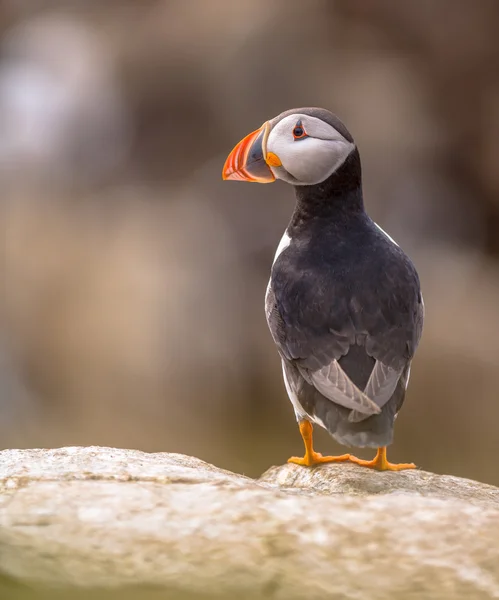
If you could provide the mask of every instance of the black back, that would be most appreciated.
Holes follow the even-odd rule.
[[[422,333],[423,309],[418,274],[410,259],[373,222],[364,210],[361,187],[360,159],[356,148],[341,168],[320,185],[296,187],[297,204],[287,231],[293,242],[280,255],[273,266],[271,276],[271,312],[268,325],[283,357],[313,371],[326,365],[333,359],[339,360],[352,380],[362,389],[376,359],[396,369],[402,369],[412,359]],[[361,346],[364,352],[349,352],[352,346]]]

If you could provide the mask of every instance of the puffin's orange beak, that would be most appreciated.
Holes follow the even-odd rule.
[[[222,178],[226,180],[247,181],[251,182],[268,183],[275,181],[275,177],[266,162],[266,144],[268,135],[270,131],[270,125],[267,121],[260,128],[246,136],[243,140],[238,143],[228,156],[225,162],[222,173]]]

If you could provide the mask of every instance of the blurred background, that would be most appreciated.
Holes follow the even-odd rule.
[[[265,323],[263,300],[273,254],[293,210],[293,191],[282,181],[266,187],[221,181],[221,168],[228,152],[243,136],[285,109],[307,105],[323,106],[338,114],[354,134],[363,160],[365,201],[370,214],[410,254],[420,272],[426,307],[425,331],[413,368],[408,396],[397,423],[391,460],[415,461],[422,469],[464,476],[499,485],[499,2],[495,0],[465,1],[264,0],[3,0],[0,6],[0,167],[2,243],[0,315],[0,447],[54,447],[64,445],[103,445],[192,454],[216,465],[254,476],[302,451],[302,444],[282,381],[278,356]],[[323,432],[316,447],[327,454],[341,449]]]

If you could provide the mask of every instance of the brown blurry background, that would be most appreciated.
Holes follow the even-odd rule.
[[[94,444],[186,453],[252,476],[302,450],[292,408],[284,391],[278,357],[264,320],[263,299],[274,251],[293,209],[293,190],[281,182],[266,187],[221,181],[221,166],[233,145],[262,122],[289,108],[312,104],[329,108],[344,120],[359,144],[363,161],[365,200],[370,214],[406,249],[420,272],[427,311],[423,339],[413,367],[408,397],[397,423],[392,460],[414,461],[422,468],[499,484],[499,4],[496,0],[466,1],[330,0],[3,0],[0,6],[0,205],[4,254],[0,268],[4,290],[0,303],[0,446],[4,448]],[[333,453],[340,448],[322,432],[317,449]]]

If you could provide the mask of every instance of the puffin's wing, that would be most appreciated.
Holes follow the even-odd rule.
[[[339,405],[357,412],[363,417],[381,413],[381,408],[354,384],[339,364],[338,361],[333,359],[329,364],[316,371],[311,372],[305,369],[298,367],[303,377],[311,384],[323,395],[332,401]]]
[[[304,378],[326,397],[342,406],[353,409],[352,419],[361,419],[378,412],[391,397],[402,374],[412,359],[421,335],[424,312],[417,273],[405,255],[399,254],[393,264],[383,265],[374,273],[361,271],[355,279],[358,285],[348,286],[341,277],[329,277],[325,280],[318,280],[312,269],[297,269],[290,252],[284,252],[274,264],[266,299],[267,319],[272,335],[282,357],[295,364]],[[358,359],[349,360],[349,353],[358,346],[363,349],[360,368]]]
[[[417,301],[412,320],[413,329],[403,328],[399,331],[391,332],[385,339],[394,341],[391,348],[384,339],[380,345],[375,335],[369,339],[366,350],[369,355],[377,360],[376,361],[363,392],[381,409],[391,398],[401,377],[409,366],[421,336],[424,318],[424,303],[421,293],[417,293]],[[349,422],[358,422],[363,420],[367,417],[361,411],[355,410],[349,416]],[[405,343],[405,352],[394,352],[394,348],[404,349],[401,343]]]
[[[286,303],[279,303],[274,292],[272,285],[268,286],[266,297],[266,310],[267,318],[272,335],[282,357],[294,363],[305,380],[327,398],[337,404],[351,410],[365,418],[381,411],[380,407],[374,402],[354,383],[337,361],[347,352],[351,344],[351,338],[355,339],[355,332],[350,320],[343,320],[343,330],[341,335],[326,325],[318,327],[304,326],[295,323],[289,318],[284,319],[282,315],[286,315],[285,307]],[[344,327],[346,322],[350,322],[348,330]],[[323,314],[319,307],[319,316]],[[309,324],[314,326],[314,320]]]
[[[376,404],[379,411],[389,401],[393,394],[405,367],[399,369],[395,369],[377,359],[363,393]],[[358,422],[365,419],[365,413],[356,409],[349,416],[349,422]]]
[[[392,396],[394,392],[399,379],[405,367],[398,369],[393,368],[377,360],[365,388],[364,393],[370,398],[381,408],[385,405]]]

